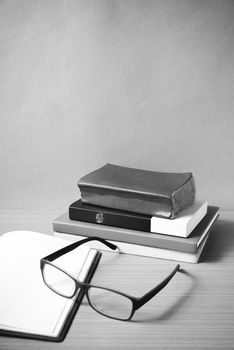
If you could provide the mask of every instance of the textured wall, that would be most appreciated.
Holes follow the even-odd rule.
[[[206,198],[212,204],[220,205],[224,210],[234,209],[234,167],[233,163],[234,145],[234,2],[223,0],[218,1],[182,0],[161,1],[59,0],[6,0],[0,2],[0,160],[1,164],[0,181],[0,209],[61,210],[78,197],[77,180],[86,173],[108,162],[135,167],[161,171],[192,171],[196,179],[198,198]]]

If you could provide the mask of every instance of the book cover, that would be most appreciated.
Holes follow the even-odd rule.
[[[32,231],[13,231],[2,235],[0,241],[0,335],[36,339],[40,339],[54,341],[58,342],[64,339],[74,317],[78,309],[84,295],[83,291],[79,291],[77,295],[72,299],[65,298],[53,293],[44,283],[41,275],[40,266],[40,259],[45,256],[69,244],[67,240]],[[74,251],[72,256],[68,256],[69,259],[75,259],[71,273],[82,281],[89,282],[94,272],[100,258],[100,254],[86,245]],[[63,255],[63,262],[67,258]]]
[[[148,232],[152,232],[183,237],[187,237],[204,217],[207,212],[207,201],[198,201],[188,208],[183,211],[173,220],[141,214],[109,208],[102,207],[83,203],[80,199],[69,206],[69,218],[72,220],[82,221],[102,225],[112,226]]]
[[[173,218],[180,212],[193,203],[195,198],[195,185],[194,178],[191,172],[185,173],[168,173],[152,171],[137,169],[109,164],[106,165],[82,177],[78,182],[78,186],[80,190],[82,202],[95,205],[139,213],[154,216]]]
[[[74,220],[95,223],[101,225],[114,226],[118,227],[138,230],[143,231],[150,232],[151,220],[152,216],[114,209],[110,208],[102,207],[83,203],[80,199],[69,206],[69,219]]]
[[[196,253],[197,250],[203,239],[216,219],[218,215],[219,208],[214,206],[208,206],[207,214],[187,238],[140,231],[121,228],[110,226],[101,226],[98,224],[94,224],[70,219],[68,212],[60,216],[53,221],[53,227],[54,231],[67,233],[90,237],[91,236],[97,236],[109,240],[146,246],[173,250],[191,253]]]

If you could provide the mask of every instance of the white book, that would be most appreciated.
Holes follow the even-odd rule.
[[[150,230],[151,232],[182,237],[188,237],[190,234],[205,216],[207,213],[208,201],[196,201],[193,205],[187,208],[179,214],[173,219],[168,219],[164,218],[156,217],[155,216],[151,218],[151,226]]]
[[[34,338],[46,338],[55,339],[60,342],[65,335],[63,333],[69,319],[71,312],[77,311],[78,305],[76,295],[76,304],[74,298],[70,299],[59,296],[48,288],[43,281],[40,268],[40,259],[61,248],[68,245],[68,241],[63,239],[36,232],[26,231],[13,231],[3,234],[0,239],[0,334],[4,334],[11,335],[11,332],[16,332],[16,335]],[[85,281],[96,256],[97,252],[86,245],[83,245],[73,251],[72,254],[69,253],[61,257],[60,266],[73,267],[70,273],[81,281]]]

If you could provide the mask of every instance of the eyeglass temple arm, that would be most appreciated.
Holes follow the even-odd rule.
[[[95,240],[100,242],[107,246],[111,249],[114,250],[118,249],[119,248],[115,245],[101,238],[97,237],[89,237],[73,243],[49,255],[44,258],[45,259],[49,261],[52,261],[57,258],[75,249],[81,245],[87,242]]]
[[[178,270],[180,269],[180,265],[178,264],[177,264],[173,271],[159,284],[147,293],[141,297],[139,298],[137,298],[136,305],[136,309],[140,308],[142,306],[146,303],[163,289],[169,282],[173,277]]]

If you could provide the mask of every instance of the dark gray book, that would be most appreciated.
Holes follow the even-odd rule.
[[[68,212],[60,216],[53,221],[53,227],[54,231],[59,232],[88,237],[99,237],[117,242],[130,243],[136,245],[166,249],[176,251],[191,253],[196,253],[206,236],[209,232],[218,216],[219,208],[214,206],[208,206],[207,214],[187,238],[179,237],[168,235],[147,232],[128,229],[120,228],[112,226],[101,226],[97,224],[73,220],[70,219]]]
[[[78,186],[80,190],[82,202],[84,203],[133,212],[147,215],[163,217],[172,219],[183,210],[193,204],[195,197],[195,185],[194,178],[191,172],[183,173],[173,173],[150,171],[114,165],[109,163],[104,166],[82,177],[78,182]]]
[[[114,226],[122,228],[133,229],[137,230],[142,231],[150,232],[151,228],[151,220],[152,216],[146,215],[114,209],[86,204],[79,200],[73,203],[69,207],[69,218],[72,220],[83,221],[96,224],[103,225]]]

